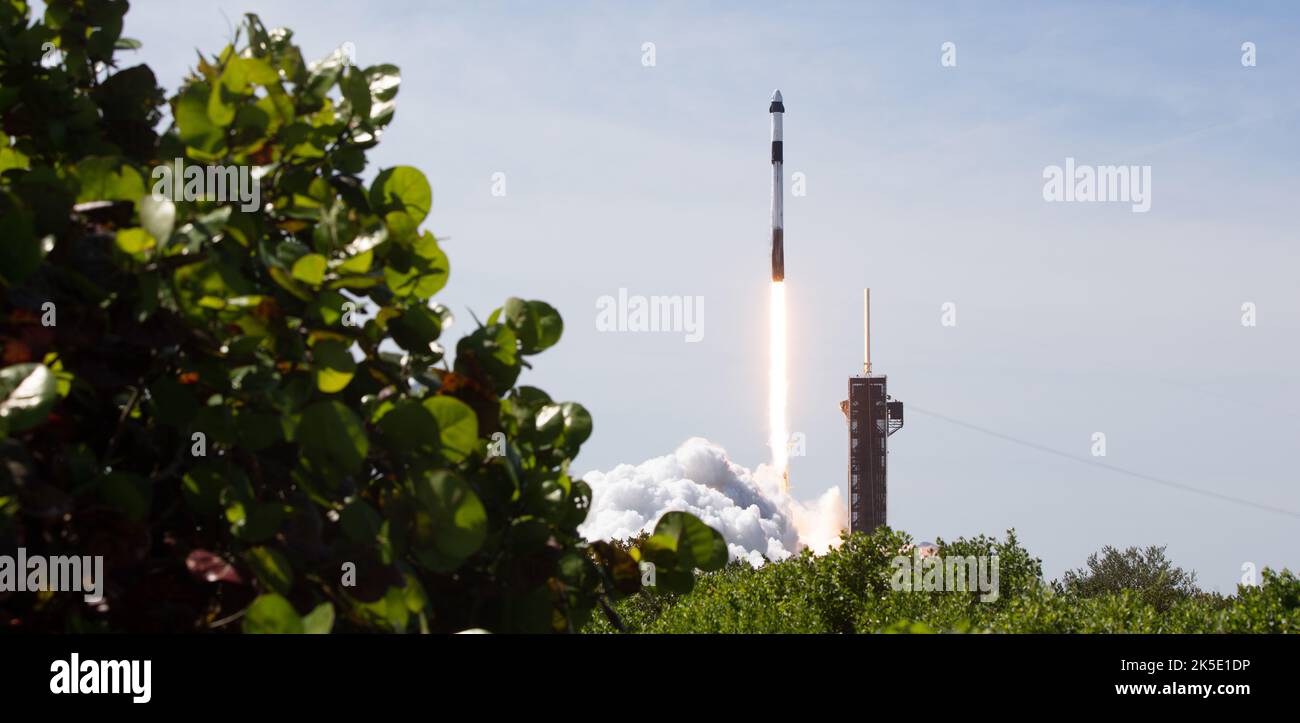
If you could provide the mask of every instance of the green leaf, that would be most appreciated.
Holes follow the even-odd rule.
[[[215,259],[211,259],[205,262],[192,264],[179,268],[173,276],[177,299],[183,310],[193,318],[207,318],[200,301],[205,297],[212,297],[218,300],[251,295],[256,288],[252,281],[244,277],[237,266]]]
[[[226,507],[226,517],[232,533],[238,538],[246,542],[261,542],[273,536],[278,532],[285,515],[284,506],[274,503],[246,502],[235,500]]]
[[[120,511],[129,519],[139,521],[144,519],[148,516],[151,503],[152,491],[150,481],[140,476],[124,472],[112,472],[103,478],[98,485],[98,496],[104,502]]]
[[[678,511],[673,511],[664,514],[657,523],[653,534],[646,544],[647,558],[658,564],[667,558],[678,570],[687,571],[694,569],[709,571],[721,569],[727,562],[728,552],[725,540],[721,534],[690,513]],[[671,552],[671,556],[656,558],[662,552]]]
[[[277,593],[259,595],[246,611],[242,624],[243,633],[251,634],[301,634],[305,632],[304,622],[287,599]]]
[[[271,591],[282,594],[287,595],[292,587],[294,578],[293,570],[287,558],[277,549],[263,546],[259,546],[248,549],[246,556],[250,566],[259,580]]]
[[[32,219],[33,237],[42,237],[51,234],[59,234],[68,226],[76,197],[74,191],[78,184],[73,176],[74,168],[66,167],[59,172],[47,166],[37,164],[33,169],[21,174],[10,173],[8,178],[21,203],[15,204],[8,202],[15,197],[7,193],[0,193],[0,219],[16,213],[20,220],[16,225],[4,224],[6,232],[19,231],[20,238],[27,236],[22,230],[26,219]],[[9,277],[11,269],[5,265],[0,271]],[[4,249],[8,244],[0,244],[0,249]]]
[[[418,546],[432,546],[436,554],[432,559],[425,557],[425,562],[436,562],[435,567],[441,568],[449,564],[453,568],[480,548],[487,535],[487,513],[478,497],[468,485],[450,472],[439,470],[424,475],[415,481],[415,492],[422,508],[416,519],[414,543]]]
[[[429,603],[428,596],[418,578],[409,572],[404,575],[405,582],[404,595],[406,605],[408,610],[413,613],[419,613],[428,608]]]
[[[567,402],[560,405],[564,421],[564,446],[572,454],[576,455],[579,446],[589,438],[592,432],[593,424],[591,417],[587,410],[580,404],[572,402]]]
[[[318,103],[328,103],[327,93],[337,80],[346,60],[346,56],[338,50],[319,61],[313,62],[307,69],[309,75],[302,91],[308,100]]]
[[[337,269],[340,274],[362,275],[368,272],[373,262],[374,250],[369,249],[360,252],[339,264]]]
[[[295,279],[314,286],[319,286],[323,281],[327,263],[326,258],[322,255],[314,253],[309,253],[297,259],[292,265],[292,275]]]
[[[354,377],[357,365],[346,343],[334,340],[321,340],[312,347],[313,370],[317,387],[321,392],[332,394],[340,391],[346,387]]]
[[[695,579],[694,572],[690,570],[679,570],[671,568],[657,570],[656,575],[656,590],[684,595],[689,593],[693,590]]]
[[[413,296],[422,301],[426,301],[445,286],[449,275],[449,262],[433,234],[426,231],[408,245],[399,245],[391,249],[383,269],[385,281],[392,292],[399,296]]]
[[[310,292],[295,281],[290,274],[278,267],[270,266],[267,270],[272,279],[283,288],[301,300],[310,302],[313,298]]]
[[[364,74],[357,67],[350,66],[346,71],[340,82],[340,87],[344,97],[347,101],[353,116],[364,120],[369,118],[371,110],[371,97],[369,83]]]
[[[0,245],[0,277],[15,285],[25,280],[40,267],[43,257],[41,242],[35,235],[35,219],[33,213],[20,205],[15,197],[7,194],[0,194]]]
[[[445,286],[448,274],[445,257],[441,263],[431,264],[426,269],[418,265],[400,266],[388,265],[384,266],[384,282],[395,295],[406,297],[414,297],[424,302]]]
[[[275,414],[260,413],[248,408],[244,408],[239,411],[236,417],[235,425],[239,442],[250,451],[260,451],[269,447],[283,439],[281,415]]]
[[[0,173],[13,168],[26,169],[30,168],[30,161],[28,157],[16,149],[7,146],[7,138],[0,142]]]
[[[338,292],[326,291],[320,293],[308,306],[313,316],[318,317],[328,326],[333,326],[341,321],[345,310],[345,305],[351,301]],[[352,306],[354,313],[358,305],[353,302]]]
[[[378,600],[359,604],[354,608],[362,614],[365,618],[394,632],[403,632],[409,623],[410,611],[406,603],[406,592],[404,588],[391,585]]]
[[[116,245],[124,252],[132,255],[152,249],[157,245],[154,238],[142,228],[134,227],[119,230],[116,235]]]
[[[117,158],[103,157],[90,157],[81,160],[72,170],[72,174],[77,180],[79,184],[77,203],[106,200],[139,201],[145,194],[145,185],[142,176],[136,169]]]
[[[400,84],[400,71],[395,65],[383,64],[368,68],[365,72],[369,82],[369,89],[373,99],[370,111],[370,120],[373,127],[380,128],[391,121],[395,110],[395,100]]]
[[[164,100],[164,93],[151,69],[144,64],[115,71],[101,83],[91,89],[89,95],[98,107],[103,136],[119,147],[125,155],[138,159],[153,159],[157,137],[154,131],[155,119]]]
[[[424,400],[423,405],[435,418],[443,455],[453,462],[463,461],[475,448],[478,441],[478,428],[476,415],[469,406],[457,399],[446,396],[435,396]]]
[[[439,447],[438,424],[429,409],[417,402],[407,399],[396,401],[377,423],[377,427],[386,447],[399,454],[409,454],[418,453],[424,455],[436,454]]]
[[[355,499],[340,511],[339,523],[346,536],[354,542],[364,545],[375,545],[383,524],[383,519],[365,500]]]
[[[212,89],[208,99],[207,114],[212,123],[218,126],[229,126],[235,119],[238,105],[254,84],[268,86],[277,83],[279,79],[277,72],[261,59],[233,56],[228,58],[218,82]]]
[[[27,430],[43,423],[58,399],[57,378],[44,364],[24,363],[0,369],[0,420],[10,434]]]
[[[331,162],[337,170],[343,173],[356,175],[361,173],[365,168],[366,162],[364,151],[360,148],[352,146],[337,149],[331,156]]]
[[[197,160],[215,160],[220,156],[225,144],[225,135],[223,130],[212,122],[208,115],[208,104],[211,91],[208,85],[200,82],[186,86],[175,101],[175,117],[180,139],[187,147],[191,156]],[[172,183],[179,183],[183,179],[172,179]]]
[[[500,313],[496,312],[489,318],[489,324],[503,319],[519,336],[521,354],[536,354],[557,343],[562,335],[563,327],[562,318],[554,308],[542,301],[527,301],[515,297],[509,298]]]
[[[566,503],[566,497],[571,486],[571,482],[566,475],[561,474],[558,476],[530,482],[523,492],[524,508],[527,513],[554,524],[559,524],[569,517],[569,507]]]
[[[458,340],[454,367],[456,372],[487,382],[499,394],[503,394],[513,386],[520,372],[516,335],[508,326],[501,324],[489,324]]]
[[[555,447],[564,451],[571,457],[576,456],[582,443],[588,439],[592,431],[592,420],[589,413],[582,405],[570,402],[559,404],[549,404],[541,407],[536,413],[535,422],[538,443]]]
[[[215,465],[206,463],[197,466],[185,473],[182,479],[182,495],[190,508],[201,515],[208,516],[216,516],[222,512],[221,493],[227,486],[227,476]]]
[[[335,618],[335,611],[331,602],[322,602],[302,619],[305,634],[329,634],[332,630]]]
[[[400,316],[391,320],[388,327],[389,332],[394,341],[409,352],[426,355],[430,353],[432,343],[438,339],[442,330],[443,319],[437,312],[423,305],[417,305],[403,311]]]
[[[297,437],[305,452],[322,462],[335,464],[351,474],[360,471],[369,449],[369,444],[363,425],[354,412],[339,401],[328,400],[318,402],[303,411],[302,420],[297,432]]]
[[[398,166],[383,171],[377,176],[370,189],[370,202],[373,210],[383,215],[388,230],[399,238],[413,238],[419,225],[430,211],[432,202],[432,191],[424,174],[414,167]]]
[[[564,419],[561,406],[552,404],[542,407],[535,416],[535,426],[537,433],[537,441],[543,444],[553,443],[564,431]]]

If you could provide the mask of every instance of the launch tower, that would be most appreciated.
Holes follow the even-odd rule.
[[[849,378],[847,400],[840,404],[849,426],[849,461],[848,470],[850,531],[869,533],[887,523],[887,438],[903,427],[903,405],[901,401],[892,401],[887,392],[887,376],[872,374],[870,355],[870,292],[864,289],[864,358],[863,373]]]

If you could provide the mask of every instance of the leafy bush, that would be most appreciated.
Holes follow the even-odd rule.
[[[1088,597],[1060,592],[1042,579],[1041,563],[1022,547],[1011,530],[1003,541],[984,536],[937,543],[939,556],[997,556],[999,561],[998,598],[984,602],[976,591],[895,590],[891,582],[891,560],[912,547],[909,535],[882,527],[870,535],[845,535],[841,546],[817,557],[808,552],[756,568],[736,561],[720,571],[700,576],[693,593],[669,596],[649,588],[615,605],[630,631],[661,633],[728,632],[762,633],[979,632],[1030,633],[1155,633],[1300,632],[1300,580],[1293,573],[1266,570],[1261,587],[1240,587],[1235,597],[1224,599],[1202,593],[1187,595],[1162,609],[1147,598],[1148,588],[1108,590]],[[609,632],[611,627],[598,621],[590,631]]]
[[[1082,597],[1091,597],[1128,590],[1136,592],[1144,601],[1162,612],[1171,608],[1176,602],[1194,597],[1200,593],[1195,583],[1196,576],[1177,567],[1167,559],[1164,546],[1152,546],[1142,550],[1132,546],[1122,552],[1111,546],[1105,546],[1100,553],[1093,553],[1088,557],[1085,568],[1067,571],[1062,578],[1060,587],[1064,592]]]
[[[92,610],[76,595],[11,595],[0,599],[0,627],[37,630],[454,631],[469,628],[509,631],[576,630],[602,601],[638,591],[637,560],[653,561],[676,589],[689,590],[695,568],[716,569],[726,560],[720,536],[689,515],[666,517],[640,549],[587,545],[577,534],[592,493],[568,468],[593,428],[586,409],[517,383],[523,368],[562,336],[562,317],[546,303],[511,298],[458,341],[451,364],[440,342],[452,315],[431,300],[446,284],[451,266],[436,236],[421,227],[431,207],[431,189],[423,173],[406,165],[381,170],[365,184],[366,157],[394,116],[400,73],[393,65],[351,66],[342,51],[308,65],[287,30],[269,30],[250,14],[230,47],[204,57],[167,104],[172,125],[159,135],[165,96],[147,65],[119,69],[114,51],[139,46],[119,36],[128,4],[121,0],[51,0],[41,20],[20,0],[0,0],[0,345],[0,551],[24,546],[30,555],[103,555],[108,583],[106,600]],[[253,198],[207,195],[166,194],[166,179],[191,184],[189,166],[246,173]]]

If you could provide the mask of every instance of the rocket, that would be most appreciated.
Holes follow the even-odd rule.
[[[784,109],[782,96],[780,90],[775,90],[771,98],[769,109],[771,120],[771,153],[772,175],[771,206],[771,281],[780,283],[784,278],[783,215],[783,155],[782,128]]]

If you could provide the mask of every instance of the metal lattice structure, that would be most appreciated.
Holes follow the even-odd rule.
[[[870,533],[887,522],[887,438],[903,426],[903,404],[899,401],[891,401],[887,393],[887,378],[883,376],[857,376],[849,379],[849,399],[841,404],[849,425],[849,492],[850,532]]]
[[[849,494],[850,532],[869,532],[886,523],[887,501],[887,439],[889,435],[886,376],[881,376],[850,377],[846,412],[849,426]]]

